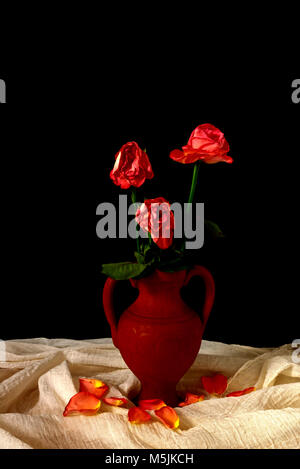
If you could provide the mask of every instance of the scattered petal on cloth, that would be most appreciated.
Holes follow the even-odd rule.
[[[226,398],[227,397],[239,397],[243,395],[248,394],[255,391],[257,389],[254,387],[249,387],[251,388],[247,388],[241,391],[238,391],[227,394]]]
[[[146,410],[158,410],[167,405],[162,400],[158,399],[152,399],[150,400],[140,400],[138,404],[141,409]]]
[[[138,407],[133,407],[129,410],[128,415],[128,419],[131,424],[142,424],[151,420],[151,416],[149,413],[142,409]]]
[[[202,395],[198,395],[187,392],[185,397],[185,401],[178,404],[180,405],[177,406],[181,407],[185,407],[185,406],[200,402],[204,400],[206,396]]]
[[[88,416],[92,416],[96,414],[100,408],[102,402],[98,398],[88,392],[79,392],[71,398],[64,411],[63,416],[69,416],[80,415],[80,414]]]
[[[256,391],[235,398],[221,397],[217,399],[208,397],[198,404],[174,408],[180,420],[180,427],[172,431],[154,418],[144,425],[131,425],[128,421],[128,407],[134,407],[132,400],[139,393],[140,383],[128,369],[119,352],[113,345],[111,339],[96,339],[83,341],[41,338],[35,339],[6,341],[6,361],[0,362],[0,448],[69,449],[81,448],[94,449],[207,449],[278,448],[287,449],[300,448],[300,365],[292,362],[293,349],[289,344],[276,349],[263,349],[203,341],[200,352],[191,368],[178,384],[177,391],[183,401],[187,392],[199,395],[204,394],[200,377],[221,374],[229,377],[226,394],[243,390],[250,387],[256,387]],[[63,418],[62,413],[72,396],[79,392],[79,381],[82,377],[101,380],[109,386],[109,391],[104,398],[125,398],[129,400],[127,407],[103,406],[98,414],[92,417],[78,416]]]
[[[126,398],[121,398],[112,397],[108,398],[103,398],[102,401],[103,402],[109,405],[119,407],[126,405],[128,401]]]
[[[202,384],[204,389],[210,394],[214,395],[214,394],[219,396],[223,394],[226,391],[228,383],[227,379],[224,375],[220,374],[216,374],[213,376],[203,376],[202,379]]]
[[[155,414],[162,423],[167,427],[171,429],[177,429],[179,425],[180,421],[180,420],[175,410],[171,407],[167,406],[164,406],[159,409],[155,410]]]
[[[80,386],[79,391],[82,392],[88,392],[92,394],[99,399],[100,399],[108,392],[109,388],[107,385],[100,380],[80,378]]]

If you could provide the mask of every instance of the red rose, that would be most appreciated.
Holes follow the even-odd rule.
[[[149,232],[153,240],[158,246],[161,249],[167,249],[172,245],[174,234],[175,221],[173,212],[171,210],[169,202],[161,197],[159,198],[146,200],[137,211],[136,216],[136,222],[140,225],[142,229]]]
[[[187,145],[181,148],[183,150],[174,150],[170,153],[170,157],[175,161],[186,164],[190,163],[194,163],[199,160],[209,164],[214,164],[220,162],[232,163],[233,159],[227,155],[230,149],[229,145],[222,132],[211,124],[202,124],[193,131]]]
[[[113,169],[110,174],[112,181],[123,189],[127,189],[132,186],[139,187],[144,183],[146,179],[152,179],[154,175],[152,169],[149,159],[146,153],[140,148],[136,142],[129,142],[122,146],[121,150],[115,156],[116,161]]]

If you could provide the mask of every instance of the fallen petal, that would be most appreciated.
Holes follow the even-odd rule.
[[[238,391],[227,394],[226,398],[227,397],[237,397],[248,394],[254,391],[256,391],[256,388],[254,387],[250,387],[240,391]]]
[[[207,376],[203,376],[201,380],[202,380],[202,386],[209,394],[213,394],[214,392],[214,383],[212,378]]]
[[[106,394],[109,389],[109,387],[103,382],[97,379],[88,379],[80,378],[80,387],[79,392],[88,392],[92,394],[99,399],[100,399]]]
[[[204,395],[197,395],[190,393],[186,393],[185,401],[180,403],[180,404],[177,406],[182,407],[193,404],[199,402],[203,401],[205,397]]]
[[[214,377],[215,394],[221,395],[222,394],[226,391],[228,383],[227,379],[224,375],[220,374],[216,374]]]
[[[127,404],[128,400],[125,398],[120,398],[110,397],[108,398],[103,398],[102,401],[103,402],[109,405],[114,406],[115,406],[119,407],[124,405]]]
[[[138,407],[133,407],[129,410],[128,415],[128,419],[130,423],[135,424],[141,424],[151,420],[151,416],[149,413],[142,409]]]
[[[202,379],[202,385],[205,390],[210,394],[215,394],[220,395],[224,393],[226,391],[227,387],[227,379],[224,375],[220,374],[216,374],[216,375],[210,377],[208,376],[203,376]]]
[[[154,399],[150,400],[140,400],[138,404],[139,407],[144,410],[158,410],[165,406],[166,406],[165,402],[159,399]]]
[[[179,418],[177,414],[174,409],[168,406],[165,406],[158,410],[155,410],[155,414],[161,422],[169,428],[172,429],[176,429],[179,425]]]
[[[74,415],[95,415],[100,408],[101,402],[100,400],[90,393],[86,392],[79,392],[71,398],[64,411],[63,415],[64,417]]]

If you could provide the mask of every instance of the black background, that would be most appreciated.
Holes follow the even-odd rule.
[[[216,300],[205,334],[204,339],[257,346],[277,346],[291,342],[299,336],[298,271],[298,200],[299,116],[300,106],[291,102],[291,83],[300,73],[281,58],[272,59],[264,54],[233,58],[227,50],[225,63],[214,57],[209,64],[193,55],[183,57],[177,53],[137,58],[131,49],[114,56],[112,62],[74,74],[58,66],[53,74],[45,64],[32,69],[1,62],[0,77],[7,81],[7,106],[1,106],[2,147],[7,156],[2,159],[2,214],[6,221],[3,225],[3,305],[0,338],[5,339],[39,337],[99,338],[111,335],[100,302],[105,279],[100,273],[101,263],[132,260],[134,240],[96,240],[92,216],[95,203],[117,201],[120,190],[108,179],[115,155],[124,142],[134,140],[147,149],[155,175],[155,180],[146,182],[140,194],[147,197],[165,196],[170,202],[187,200],[192,173],[192,166],[175,164],[169,157],[169,152],[184,145],[193,129],[199,124],[209,122],[222,130],[230,144],[234,164],[202,165],[196,200],[205,203],[206,217],[215,221],[223,228],[227,238],[215,243],[208,243],[199,251],[197,261],[210,269],[216,279]],[[203,291],[200,280],[193,280],[184,293],[185,299],[200,311]],[[136,296],[127,281],[118,288],[117,307],[119,314]]]

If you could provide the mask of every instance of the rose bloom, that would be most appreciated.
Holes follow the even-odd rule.
[[[182,150],[174,150],[170,153],[170,157],[176,161],[185,164],[194,163],[197,161],[202,161],[208,164],[214,164],[220,162],[232,163],[233,159],[228,154],[230,147],[222,132],[211,124],[202,124],[193,131],[186,146],[182,147]]]
[[[146,153],[140,148],[136,142],[129,142],[122,146],[122,147],[115,157],[116,161],[113,169],[110,174],[110,177],[114,183],[123,189],[127,189],[132,186],[139,187],[144,183],[146,179],[152,179],[154,176],[149,159]]]
[[[159,248],[164,250],[169,248],[172,244],[174,236],[174,229],[175,225],[174,214],[171,210],[169,202],[162,197],[159,198],[146,200],[137,211],[136,216],[136,222],[140,225],[142,229],[150,233],[153,240],[158,246]]]

